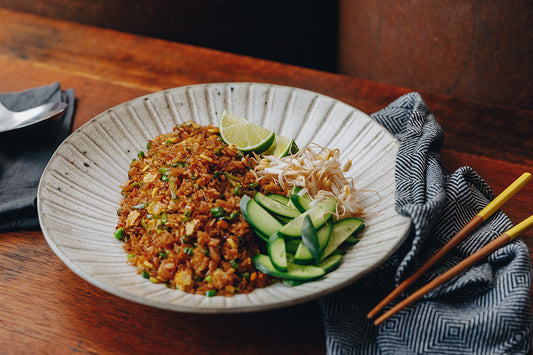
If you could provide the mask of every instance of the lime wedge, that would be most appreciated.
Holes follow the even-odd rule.
[[[278,157],[283,157],[294,154],[300,149],[298,147],[292,138],[290,138],[282,136],[278,136],[277,139],[276,145],[272,153],[272,155],[274,155]]]
[[[245,119],[230,113],[224,110],[221,115],[219,126],[221,137],[228,144],[233,144],[240,150],[246,152],[254,152],[259,154],[265,151],[275,143],[275,132],[262,127],[250,122]]]
[[[277,145],[277,141],[279,136],[276,136],[276,138],[269,148],[261,154],[264,155],[271,155],[273,154],[275,149]]]

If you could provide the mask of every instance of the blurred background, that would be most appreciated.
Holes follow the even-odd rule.
[[[510,105],[529,110],[533,109],[533,71],[532,67],[533,47],[533,0],[453,0],[443,1],[421,0],[322,0],[295,1],[202,0],[0,0],[0,7],[86,24],[220,50],[407,87],[419,91],[428,91],[506,106]]]

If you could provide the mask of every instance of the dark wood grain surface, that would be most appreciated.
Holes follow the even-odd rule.
[[[117,298],[84,281],[67,268],[52,251],[39,231],[25,232],[0,233],[0,348],[2,353],[88,353],[109,353],[280,354],[320,354],[325,352],[325,337],[319,308],[315,302],[273,311],[238,315],[194,315],[163,311]],[[316,91],[338,99],[369,113],[379,110],[398,97],[413,90],[278,63],[108,30],[49,19],[0,8],[0,92],[15,91],[59,81],[63,88],[74,88],[77,100],[74,129],[106,109],[135,97],[173,87],[206,82],[239,81],[265,82],[293,86]],[[525,171],[533,171],[533,112],[463,100],[457,98],[422,92],[423,97],[445,131],[445,139],[442,151],[443,164],[449,172],[466,165],[471,166],[490,184],[496,194]],[[532,213],[533,187],[531,183],[503,208],[515,224]],[[533,234],[530,230],[522,238],[533,252]]]

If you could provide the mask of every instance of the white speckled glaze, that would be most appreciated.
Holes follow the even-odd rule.
[[[398,145],[397,140],[366,114],[337,100],[313,92],[295,88],[257,83],[215,83],[174,88],[135,99],[103,112],[70,135],[55,152],[42,176],[38,193],[38,210],[41,227],[48,244],[61,260],[80,277],[111,294],[139,303],[163,309],[194,313],[230,313],[258,311],[288,306],[320,297],[349,285],[385,261],[403,241],[410,227],[410,220],[395,213],[395,162]],[[361,194],[361,202],[370,215],[364,219],[366,227],[359,242],[346,254],[340,267],[320,280],[293,287],[278,284],[243,295],[231,297],[194,295],[153,283],[136,274],[136,268],[126,263],[127,257],[120,242],[112,236],[118,219],[116,212],[121,198],[120,185],[126,183],[129,164],[139,150],[145,149],[147,141],[160,134],[170,132],[175,125],[190,119],[201,124],[217,124],[219,114],[225,109],[285,136],[293,137],[301,148],[312,141],[331,148],[340,148],[342,162],[351,159],[353,163],[347,175],[353,176],[357,189],[366,191]]]

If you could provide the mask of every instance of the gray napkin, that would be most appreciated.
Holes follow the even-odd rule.
[[[350,287],[319,300],[324,318],[328,354],[529,354],[532,344],[532,319],[529,295],[531,284],[531,262],[526,244],[519,239],[496,251],[486,259],[428,294],[376,327],[365,315],[395,287],[416,270],[463,226],[494,198],[491,189],[478,174],[468,167],[464,167],[449,175],[441,165],[439,152],[444,133],[418,93],[411,93],[400,98],[371,116],[401,140],[396,165],[396,208],[399,213],[412,218],[412,228],[409,236],[396,253],[384,264]],[[498,211],[481,226],[390,305],[386,310],[511,227],[511,222],[503,212]]]
[[[37,216],[36,199],[38,186],[41,175],[51,156],[57,147],[70,133],[74,111],[74,91],[70,89],[63,91],[58,82],[49,85],[18,92],[0,94],[0,102],[10,109],[16,111],[27,109],[42,104],[50,102],[66,102],[69,106],[61,119],[41,123],[14,131],[0,133],[0,232],[23,230],[34,230],[39,229],[39,222]]]

